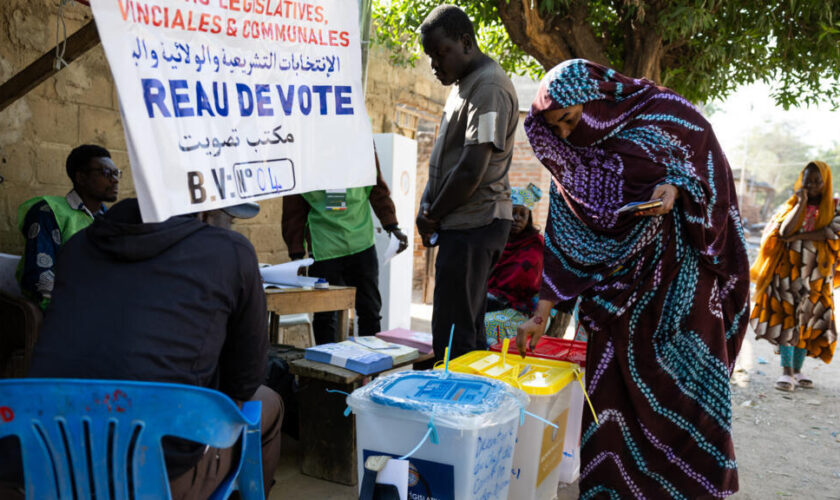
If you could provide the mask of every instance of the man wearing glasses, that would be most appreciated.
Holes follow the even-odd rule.
[[[17,271],[17,276],[24,295],[37,303],[43,310],[49,305],[54,283],[54,265],[58,249],[76,233],[91,224],[95,215],[104,213],[105,207],[103,202],[116,202],[121,171],[115,166],[107,149],[96,145],[81,145],[71,151],[66,161],[66,171],[74,187],[64,196],[39,196],[25,201],[18,209],[18,225],[26,241],[24,254]]]

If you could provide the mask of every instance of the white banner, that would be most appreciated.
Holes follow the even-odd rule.
[[[173,215],[206,210],[293,193],[375,184],[373,142],[361,84],[361,59],[357,0],[93,0],[91,4],[102,43],[117,86],[135,185],[144,221],[161,221]]]

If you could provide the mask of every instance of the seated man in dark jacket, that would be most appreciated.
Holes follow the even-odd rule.
[[[30,377],[120,379],[181,383],[217,389],[237,401],[262,400],[263,471],[267,497],[279,459],[279,432],[283,414],[282,402],[277,394],[261,384],[265,376],[267,345],[266,305],[254,248],[243,235],[219,226],[229,226],[233,216],[254,216],[260,207],[243,205],[194,215],[177,216],[160,223],[142,223],[136,198],[119,203],[66,243],[61,251],[53,296],[34,354]],[[204,445],[175,439],[163,441],[173,498],[206,498],[229,472],[236,449],[205,449]]]

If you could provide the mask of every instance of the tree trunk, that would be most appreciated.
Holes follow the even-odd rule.
[[[624,59],[621,71],[626,75],[638,78],[646,78],[656,83],[661,83],[661,63],[663,52],[663,42],[661,36],[656,28],[658,8],[651,8],[638,15],[626,16],[623,23],[624,37]]]
[[[586,19],[588,12],[588,2],[584,0],[575,0],[565,12],[540,13],[537,3],[530,0],[498,0],[497,6],[500,18],[505,26],[511,40],[524,51],[532,56],[547,70],[565,60],[576,58],[583,58],[605,65],[609,65],[603,44],[596,36]]]
[[[661,38],[658,34],[652,31],[641,33],[637,31],[627,35],[629,39],[626,48],[624,62],[621,72],[626,75],[638,78],[646,78],[658,84],[661,83],[661,74],[660,70],[663,51],[663,46]]]
[[[497,0],[498,12],[512,42],[534,58],[547,70],[563,61],[574,58],[582,58],[607,66],[614,67],[629,76],[647,78],[656,82],[660,82],[660,71],[664,50],[663,40],[656,30],[656,13],[658,9],[652,4],[648,10],[649,14],[637,3],[631,2],[636,10],[622,13],[624,37],[623,64],[619,68],[609,62],[606,49],[608,42],[597,35],[588,21],[590,2],[583,0],[573,0],[567,8],[546,12],[539,11],[540,0]],[[630,5],[626,2],[619,6]]]

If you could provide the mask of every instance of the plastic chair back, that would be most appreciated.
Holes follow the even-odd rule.
[[[129,499],[138,500],[171,499],[161,440],[165,435],[182,438],[220,448],[231,447],[242,437],[240,459],[226,479],[210,498],[225,499],[237,488],[245,500],[263,499],[260,428],[260,402],[245,402],[241,412],[230,398],[217,391],[188,385],[129,381],[62,379],[17,379],[0,381],[0,438],[16,434],[21,442],[27,499]]]

